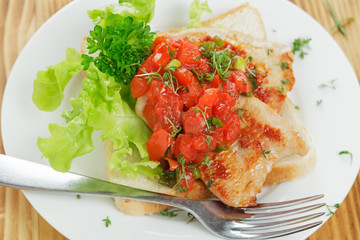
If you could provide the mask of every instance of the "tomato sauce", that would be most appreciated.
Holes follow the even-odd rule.
[[[150,160],[163,162],[168,161],[167,168],[169,172],[169,164],[175,168],[177,179],[175,186],[179,190],[189,190],[197,175],[196,170],[197,166],[209,167],[209,163],[205,161],[206,156],[214,152],[223,150],[241,137],[241,117],[238,113],[231,110],[236,100],[239,95],[251,95],[256,90],[248,77],[252,74],[253,80],[261,81],[262,76],[254,73],[254,65],[247,58],[245,51],[230,44],[217,37],[213,38],[209,36],[199,40],[191,41],[185,38],[180,39],[167,36],[160,36],[155,39],[152,49],[152,55],[145,61],[131,83],[131,94],[135,99],[146,95],[147,99],[143,114],[153,133],[147,144]],[[269,131],[269,135],[276,137],[277,133]],[[161,148],[159,144],[165,144]],[[178,165],[174,161],[178,161]]]

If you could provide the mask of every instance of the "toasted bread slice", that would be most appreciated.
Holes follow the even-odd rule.
[[[251,36],[254,38],[264,41],[266,40],[266,33],[262,19],[257,9],[251,6],[247,3],[246,3],[219,15],[211,19],[202,22],[202,27],[229,30],[234,30]],[[163,32],[162,31],[161,35],[171,34],[170,35],[183,31],[183,29],[171,29]]]
[[[264,41],[266,40],[266,33],[262,19],[257,9],[253,7],[247,3],[240,6],[209,20],[202,22],[202,27],[221,28],[219,29],[233,30],[238,31]]]

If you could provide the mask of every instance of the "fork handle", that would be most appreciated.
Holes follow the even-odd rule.
[[[33,190],[38,190],[56,192],[62,192],[93,195],[108,197],[113,197],[159,203],[175,207],[184,208],[183,204],[189,200],[182,198],[148,191],[134,188],[93,178],[69,172],[65,173],[58,172],[47,166],[40,164],[5,155],[0,154],[0,185],[17,188]]]

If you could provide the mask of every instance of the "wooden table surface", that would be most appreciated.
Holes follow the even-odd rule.
[[[35,31],[51,16],[57,11],[72,0],[0,0],[0,99],[2,99],[5,84],[15,60],[23,47]],[[0,239],[9,240],[19,239],[24,240],[61,240],[66,239],[46,222],[33,208],[26,199],[21,191],[9,188],[0,187]],[[310,240],[327,239],[344,239],[355,240],[360,239],[360,176],[359,174],[350,192],[334,216],[309,238]],[[358,79],[360,79],[360,15],[360,0],[329,0],[340,19],[351,16],[355,17],[354,21],[346,26],[347,37],[337,32],[332,35],[342,48],[352,64],[356,72]],[[316,19],[325,29],[329,30],[334,23],[326,7],[325,0],[291,0],[297,5],[303,9]],[[2,142],[0,138],[0,153],[4,153]]]

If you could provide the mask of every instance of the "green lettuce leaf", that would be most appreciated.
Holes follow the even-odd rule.
[[[191,28],[199,28],[203,25],[201,25],[201,19],[200,21],[201,16],[204,12],[209,13],[211,13],[211,11],[206,0],[204,3],[200,2],[200,0],[194,0],[191,4],[189,10],[189,22],[186,28],[188,29]]]
[[[146,144],[151,134],[151,132],[147,126],[123,98],[119,92],[128,92],[128,86],[115,82],[114,78],[98,70],[92,63],[87,71],[87,75],[82,82],[82,88],[77,98],[70,99],[72,110],[63,112],[63,116],[67,123],[63,127],[56,124],[51,124],[49,128],[51,135],[49,138],[38,138],[37,144],[44,157],[49,158],[50,165],[57,171],[65,172],[69,170],[73,159],[89,152],[93,151],[92,134],[94,130],[102,131],[103,133],[100,138],[103,141],[108,139],[112,141],[114,152],[111,157],[109,164],[111,170],[121,169],[121,173],[128,176],[135,176],[140,173],[152,178],[158,176],[160,172],[158,164],[149,160]]]
[[[153,17],[155,5],[155,0],[119,0],[119,4],[112,4],[107,6],[102,9],[89,10],[88,15],[93,21],[94,25],[99,25],[104,28],[104,27],[109,26],[114,24],[116,20],[124,20],[125,17],[130,16],[135,20],[144,22],[149,23]]]
[[[66,53],[66,60],[63,61],[50,67],[45,71],[39,71],[33,85],[33,92],[32,99],[38,109],[45,111],[52,111],[58,108],[62,101],[64,96],[63,92],[66,86],[71,79],[83,69],[82,60],[81,54],[72,48],[67,48]]]

